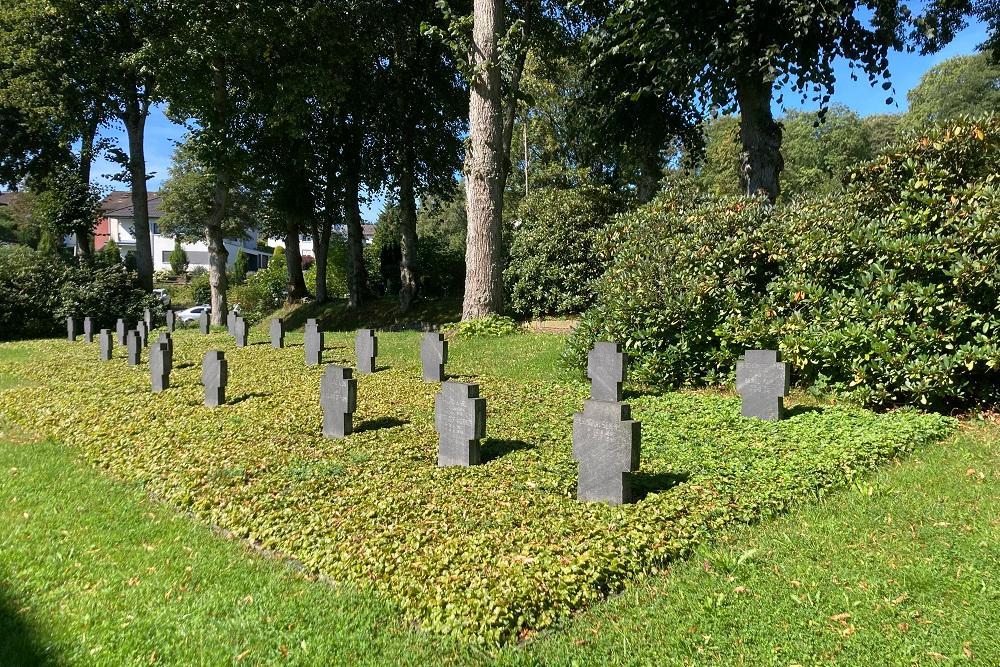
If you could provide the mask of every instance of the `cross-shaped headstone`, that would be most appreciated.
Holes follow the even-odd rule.
[[[202,312],[199,316],[199,328],[201,334],[208,334],[210,330],[210,320],[208,310]]]
[[[124,320],[119,318],[116,323],[116,333],[119,345],[126,345],[126,337],[128,329]]]
[[[222,351],[207,351],[204,357],[202,372],[202,381],[205,392],[205,405],[209,407],[216,407],[225,403],[225,394],[228,381],[228,365]]]
[[[94,331],[92,318],[88,317],[84,317],[83,326],[84,339],[86,343],[92,343],[93,339]]]
[[[573,457],[579,464],[577,499],[581,501],[598,501],[616,504],[632,502],[631,483],[631,472],[638,470],[639,464],[641,423],[631,419],[630,407],[624,403],[585,400],[583,412],[574,414],[573,427]]]
[[[284,342],[284,323],[282,318],[273,318],[270,322],[270,333],[271,345],[273,349],[279,349],[283,348]]]
[[[77,336],[76,323],[73,317],[67,317],[67,334],[69,342],[75,342]]]
[[[164,332],[160,334],[157,343],[166,345],[168,366],[172,370],[172,357],[174,346],[172,338],[170,333]]]
[[[128,366],[135,366],[141,363],[141,352],[142,348],[140,336],[137,330],[129,330],[126,337],[127,356]]]
[[[305,365],[310,366],[317,365],[321,363],[324,346],[324,333],[320,330],[316,319],[308,319],[305,326],[304,337]]]
[[[147,333],[153,329],[153,314],[150,308],[145,308],[143,318],[147,332]]]
[[[743,358],[737,361],[736,372],[736,388],[742,400],[741,413],[743,417],[753,417],[765,420],[781,420],[784,415],[783,397],[787,396],[790,388],[790,365],[781,361],[780,352],[773,350],[747,350]]]
[[[148,346],[148,338],[149,330],[146,325],[145,321],[141,321],[137,323],[136,330],[138,334],[141,344],[144,347]]]
[[[235,310],[230,310],[227,315],[227,330],[230,335],[235,336],[236,334],[236,321],[237,315]]]
[[[591,399],[599,401],[612,402],[622,401],[623,395],[622,387],[626,376],[626,358],[619,343],[609,342],[597,342],[588,355],[588,368],[587,375],[591,380]]]
[[[443,334],[427,332],[423,335],[421,343],[421,358],[423,374],[423,380],[427,382],[442,382],[445,377],[444,370],[448,354],[448,343]]]
[[[99,335],[100,355],[101,361],[110,361],[112,357],[113,345],[113,337],[111,331],[107,329],[102,329]]]
[[[356,410],[357,390],[357,380],[352,378],[352,369],[340,366],[332,365],[327,367],[321,381],[321,405],[323,412],[323,435],[328,438],[342,438],[350,434],[353,429],[353,414]]]
[[[172,355],[169,344],[162,339],[153,344],[150,353],[149,363],[151,375],[152,392],[157,393],[161,392],[169,388],[169,379],[172,368]]]
[[[168,333],[173,333],[175,329],[176,318],[175,311],[168,309],[165,314],[165,322],[166,328]]]
[[[479,385],[453,382],[444,382],[435,399],[435,427],[439,437],[438,467],[478,465],[481,461],[480,448],[480,440],[486,436],[486,399],[479,397]]]
[[[236,345],[239,348],[243,348],[247,346],[248,342],[248,328],[244,318],[237,316],[234,318],[233,329],[233,333]]]
[[[370,374],[375,372],[377,352],[377,338],[373,330],[369,329],[361,329],[357,331],[355,342],[355,349],[357,360],[357,368],[359,374]]]

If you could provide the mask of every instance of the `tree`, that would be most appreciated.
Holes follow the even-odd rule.
[[[234,284],[242,284],[245,280],[247,275],[249,264],[248,256],[242,248],[238,248],[234,262],[232,274]]]
[[[77,169],[71,165],[56,170],[44,178],[32,181],[32,188],[35,192],[33,204],[32,217],[35,222],[51,232],[57,238],[72,235],[77,238],[89,240],[91,236],[90,232],[96,224],[98,217],[100,194],[98,190],[83,181]],[[86,256],[91,255],[89,247]]]
[[[899,141],[901,136],[904,118],[904,114],[877,114],[866,116],[861,119],[863,129],[869,140],[872,152],[875,156],[883,154]]]
[[[909,108],[905,116],[905,124],[908,129],[918,130],[931,123],[954,120],[963,115],[978,115],[1000,109],[1000,65],[994,64],[988,54],[982,53],[969,56],[959,56],[948,59],[930,69],[922,76],[920,82],[907,93]]]
[[[179,238],[175,238],[174,248],[169,257],[169,262],[172,270],[175,275],[180,276],[186,274],[189,266],[189,259],[187,253],[183,248]]]
[[[824,113],[835,87],[834,60],[846,56],[851,66],[888,91],[892,87],[887,58],[889,51],[918,47],[927,52],[950,41],[970,4],[963,0],[934,0],[918,18],[897,1],[866,0],[846,3],[816,3],[809,0],[740,0],[728,3],[693,3],[682,0],[638,0],[618,4],[606,24],[604,40],[609,58],[628,53],[632,68],[651,73],[651,82],[635,92],[649,89],[684,96],[687,90],[697,91],[704,106],[716,108],[739,107],[743,191],[765,193],[772,201],[779,195],[779,176],[784,166],[781,151],[782,132],[772,115],[771,107],[774,87],[787,86],[806,97],[812,94]]]
[[[122,258],[120,248],[114,240],[110,238],[97,254],[99,255],[104,264],[108,265],[122,263]]]

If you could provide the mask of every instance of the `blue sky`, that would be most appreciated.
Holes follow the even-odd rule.
[[[856,82],[850,80],[850,70],[845,61],[836,65],[837,83],[832,102],[843,104],[862,115],[906,111],[906,92],[915,86],[926,71],[942,61],[953,56],[971,54],[986,39],[987,31],[983,24],[976,23],[963,30],[950,45],[938,53],[926,56],[913,53],[895,53],[890,56],[890,69],[894,86],[893,91],[883,91],[880,86],[873,88],[863,78]],[[147,123],[145,144],[148,173],[153,175],[149,183],[151,190],[158,189],[167,175],[175,143],[183,137],[184,128],[165,119],[162,108],[154,108]],[[118,171],[118,166],[105,160],[98,160],[94,167],[95,182],[100,186],[112,189],[124,189],[123,184],[111,181],[108,176]],[[816,105],[808,101],[803,103],[800,97],[790,93],[785,95],[783,106],[775,105],[775,114],[781,114],[784,109],[815,109]],[[114,139],[123,147],[127,146],[124,129],[121,125],[103,129],[103,136]],[[366,220],[374,221],[382,206],[382,197],[377,197],[362,210]],[[885,99],[891,95],[896,103],[891,106],[885,104]]]

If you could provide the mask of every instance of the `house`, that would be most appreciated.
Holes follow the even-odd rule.
[[[94,235],[94,247],[98,250],[104,247],[110,239],[114,240],[123,255],[136,250],[136,241],[134,223],[134,209],[131,202],[131,193],[127,191],[114,191],[100,203],[100,216]],[[163,215],[159,192],[150,192],[147,202],[154,270],[165,270],[170,268],[169,257],[175,246],[174,238],[160,233],[159,220]],[[245,239],[226,239],[224,243],[228,253],[228,265],[233,266],[238,249],[242,249],[249,259],[248,267],[250,271],[266,268],[272,252],[258,247],[258,233],[251,229]],[[201,267],[208,268],[208,248],[204,240],[192,243],[181,243],[187,255],[190,269]]]
[[[315,257],[312,237],[308,235],[300,235],[299,239],[300,249],[301,256]],[[373,242],[375,234],[375,224],[364,223],[362,226],[362,241],[365,246],[369,245]],[[269,238],[266,243],[273,247],[280,247],[284,248],[286,244],[284,238]],[[333,232],[346,238],[347,234],[347,228],[346,224],[338,224],[333,226]]]

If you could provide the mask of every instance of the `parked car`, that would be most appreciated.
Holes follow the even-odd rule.
[[[186,323],[197,321],[203,312],[211,313],[211,309],[210,305],[198,305],[191,308],[178,312],[176,316],[181,322]]]

